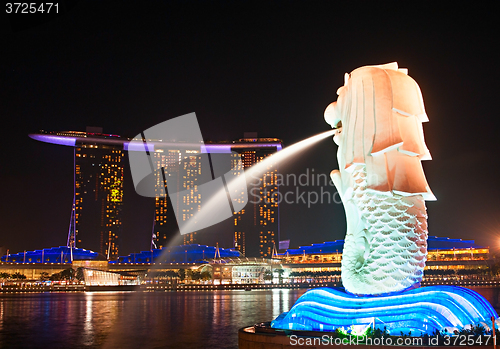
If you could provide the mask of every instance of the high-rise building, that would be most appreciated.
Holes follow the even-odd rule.
[[[258,177],[250,179],[247,183],[248,187],[248,202],[244,209],[234,214],[234,247],[240,251],[243,255],[250,256],[268,258],[272,257],[273,249],[279,244],[279,206],[277,193],[279,189],[277,180],[278,172],[278,162],[270,162]],[[281,140],[273,138],[257,138],[257,134],[246,134],[244,138],[234,142],[232,149],[240,154],[244,170],[262,161],[282,148]]]
[[[119,253],[119,243],[121,235],[122,225],[123,181],[123,151],[111,146],[100,144],[82,144],[75,147],[75,218],[74,231],[77,246],[93,250],[111,259],[118,257]]]
[[[124,178],[123,158],[124,154],[123,145],[124,140],[119,136],[102,133],[102,128],[96,128],[88,127],[86,132],[66,131],[31,135],[32,138],[46,142],[74,146],[74,199],[68,238],[68,246],[79,247],[95,251],[110,259],[118,258],[122,226],[123,184]]]
[[[200,210],[201,204],[201,193],[198,188],[200,184],[202,166],[200,150],[188,149],[170,149],[166,150],[157,148],[153,154],[154,164],[156,168],[155,177],[156,182],[155,193],[155,223],[153,240],[157,248],[161,248],[167,246],[169,237],[168,231],[174,222],[168,222],[167,215],[169,209],[167,195],[174,195],[176,200],[170,201],[176,203],[175,211],[182,215],[176,220],[186,221],[191,218]],[[183,244],[186,245],[197,243],[197,232],[193,232],[183,235]],[[167,193],[164,187],[169,185],[178,188],[178,193],[172,190]]]
[[[129,150],[130,139],[102,133],[102,129],[87,129],[87,132],[66,131],[62,132],[45,132],[29,135],[34,139],[45,142],[75,147],[75,183],[74,200],[68,245],[94,250],[111,259],[118,256],[122,225],[123,185],[123,155]],[[204,146],[183,144],[179,149],[169,143],[167,149],[161,140],[148,139],[148,151],[154,170],[155,215],[151,247],[161,248],[168,245],[176,229],[176,222],[186,222],[199,212],[204,199],[201,187],[207,180],[207,174],[202,172],[209,152],[211,160],[216,153],[225,154],[222,164],[235,176],[242,175],[244,170],[262,161],[283,148],[281,141],[275,138],[257,138],[257,134],[245,134],[245,137],[236,141],[206,142]],[[244,208],[234,214],[231,221],[206,235],[194,232],[183,235],[183,244],[201,243],[235,248],[247,256],[270,258],[274,248],[279,242],[279,207],[276,194],[278,189],[278,164],[271,162],[254,179],[248,180],[248,202]],[[240,198],[233,198],[233,206],[245,198],[243,194]]]
[[[278,172],[277,163],[269,163],[266,169],[260,174],[258,179],[248,181],[249,201],[245,207],[238,212],[234,212],[232,228],[214,231],[208,233],[202,237],[196,231],[183,236],[183,244],[205,243],[213,245],[223,242],[226,247],[230,244],[244,255],[270,258],[274,247],[279,241],[279,209],[276,194],[278,190],[277,176]],[[167,215],[170,209],[163,186],[163,175],[165,176],[167,187],[172,179],[169,175],[174,172],[179,174],[174,179],[183,183],[174,183],[176,188],[182,189],[182,198],[178,197],[171,201],[183,207],[175,207],[177,214],[182,212],[182,216],[176,216],[177,220],[185,221],[193,217],[200,209],[205,200],[200,189],[202,174],[202,156],[207,154],[200,154],[198,150],[190,149],[164,151],[155,147],[154,157],[156,169],[164,168],[164,172],[156,171],[156,213],[154,235],[153,241],[158,248],[166,246],[169,236],[168,231],[173,222],[168,222]],[[261,161],[282,148],[281,140],[273,138],[257,138],[256,134],[246,134],[245,138],[230,142],[206,142],[206,152],[213,153],[223,152],[231,155],[224,158],[233,176],[243,175],[244,170]],[[235,199],[240,203],[243,197]],[[172,189],[167,195],[172,195]]]

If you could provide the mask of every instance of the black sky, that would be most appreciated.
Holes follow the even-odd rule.
[[[259,136],[281,138],[286,146],[329,129],[323,118],[324,108],[337,98],[335,92],[343,83],[343,74],[360,66],[398,61],[420,85],[430,122],[424,125],[426,141],[433,157],[424,167],[428,181],[438,201],[428,203],[429,235],[478,240],[481,244],[500,247],[500,211],[498,106],[500,69],[498,7],[485,2],[463,5],[453,2],[323,2],[309,1],[237,2],[111,1],[95,2],[79,1],[64,14],[31,28],[26,25],[31,20],[3,15],[1,44],[0,111],[3,129],[0,173],[0,244],[14,252],[65,244],[72,200],[72,149],[30,140],[27,134],[39,130],[85,130],[85,126],[102,126],[106,132],[131,136],[162,121],[191,112],[196,112],[205,140],[238,139],[247,131],[259,132]],[[284,205],[281,209],[282,238],[291,238],[291,247],[342,238],[345,232],[345,221],[341,205]],[[126,188],[124,229],[122,254],[149,248],[153,202],[135,195],[130,183]],[[281,170],[299,173],[314,168],[315,173],[328,173],[336,166],[336,146],[328,139],[283,166]]]

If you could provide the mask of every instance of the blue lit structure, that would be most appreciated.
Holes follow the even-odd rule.
[[[296,249],[287,249],[286,252],[279,255],[292,255],[313,254],[324,253],[322,254],[335,253],[342,253],[344,246],[344,240],[335,240],[335,241],[313,244],[309,246],[301,246]],[[438,250],[459,249],[473,248],[474,249],[485,248],[476,244],[474,240],[451,239],[446,237],[428,236],[427,243],[428,243],[427,250],[430,251]]]
[[[206,259],[216,258],[227,258],[242,257],[239,251],[231,249],[218,248],[218,252],[216,247],[196,244],[169,247],[166,247],[162,249],[154,249],[150,251],[142,251],[138,253],[133,253],[127,256],[121,256],[115,261],[110,261],[111,264],[118,263],[151,263],[152,260],[155,263],[199,263]]]
[[[59,246],[61,247],[56,247],[32,251],[21,252],[14,254],[5,255],[0,258],[1,262],[22,263],[72,263],[71,258],[74,260],[98,260],[99,258],[98,253],[93,251],[79,248],[73,248],[72,252],[68,246]]]
[[[237,258],[242,256],[239,251],[232,249],[217,248],[212,246],[208,246],[195,244],[183,245],[141,252],[119,257],[118,260],[109,261],[110,264],[123,263],[151,263],[151,259],[156,263],[199,263],[206,259],[221,258]],[[100,255],[96,252],[79,248],[74,248],[70,252],[70,248],[65,246],[56,247],[39,250],[22,252],[1,256],[0,262],[23,263],[71,263],[71,253],[73,260],[105,260],[104,256]]]
[[[434,250],[459,249],[465,249],[469,248],[476,249],[484,248],[484,246],[477,245],[474,240],[450,239],[451,238],[432,236],[428,236],[427,242],[428,244],[427,250]]]
[[[475,325],[480,323],[489,324],[492,316],[498,318],[497,313],[484,297],[473,291],[465,288],[454,286],[429,286],[387,296],[356,296],[331,288],[322,288],[310,290],[300,297],[289,312],[283,313],[271,323],[272,328],[284,329],[318,331],[333,331],[337,328],[350,329],[355,333],[360,333],[354,329],[371,327],[382,329],[386,327],[390,334],[397,335],[411,331],[414,335],[429,334],[448,328],[455,328],[460,329],[468,325]]]

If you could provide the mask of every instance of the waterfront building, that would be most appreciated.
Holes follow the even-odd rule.
[[[101,127],[87,127],[86,132],[72,131],[50,132],[42,132],[38,134],[31,134],[30,137],[40,141],[70,146],[74,147],[74,181],[73,204],[67,243],[67,247],[83,247],[97,252],[109,259],[116,258],[119,254],[119,248],[122,229],[122,216],[124,169],[123,162],[124,151],[123,146],[124,139],[118,135],[104,134]]]
[[[129,149],[131,139],[115,135],[101,133],[102,129],[90,128],[85,132],[70,131],[56,132],[43,132],[29,135],[33,139],[45,142],[75,147],[75,179],[74,202],[70,229],[67,246],[91,248],[112,260],[118,258],[122,224],[123,184],[123,156]],[[151,244],[151,248],[161,249],[167,245],[176,229],[173,221],[172,208],[176,213],[177,222],[184,222],[194,216],[200,210],[203,199],[199,187],[203,182],[202,163],[207,153],[215,154],[219,153],[228,154],[226,164],[234,176],[242,175],[244,170],[282,149],[282,141],[275,138],[259,138],[253,133],[247,133],[244,138],[234,141],[206,142],[204,147],[183,145],[177,149],[174,144],[166,143],[161,140],[148,139],[148,149],[155,172],[155,214]],[[231,228],[226,227],[214,233],[208,234],[201,239],[196,231],[183,235],[183,244],[188,245],[203,241],[207,244],[214,245],[218,242],[223,246],[232,246],[243,255],[270,258],[274,247],[279,242],[279,207],[276,200],[278,167],[276,163],[270,163],[260,177],[250,180],[248,200],[252,200],[241,210],[234,213]],[[178,191],[169,191],[170,200],[164,187],[170,182]],[[237,200],[241,205],[244,194]],[[176,207],[169,207],[168,201]]]
[[[276,200],[278,167],[276,163],[270,163],[260,177],[247,181],[248,187],[248,197],[249,201],[245,207],[239,211],[234,213],[233,220],[232,237],[228,240],[226,231],[201,238],[194,232],[183,235],[183,244],[195,244],[202,241],[212,244],[220,241],[225,245],[231,245],[243,255],[270,258],[272,254],[272,250],[279,240],[279,207]],[[196,149],[162,149],[160,144],[154,148],[154,155],[156,170],[164,168],[167,176],[171,173],[177,173],[176,180],[182,179],[183,183],[175,183],[175,188],[182,188],[184,197],[176,197],[174,203],[183,207],[176,207],[176,212],[182,212],[182,217],[177,216],[177,220],[185,221],[193,217],[196,212],[200,211],[204,198],[198,187],[203,183],[202,163],[204,154]],[[259,162],[283,148],[281,140],[274,138],[257,138],[255,134],[246,133],[244,138],[235,141],[205,142],[206,153],[217,154],[227,154],[223,161],[234,177],[242,175],[245,169]],[[161,248],[166,246],[169,240],[168,232],[168,201],[162,187],[162,171],[156,171],[156,178],[157,188],[155,226],[153,240],[156,248]],[[172,179],[167,177],[167,187]],[[243,197],[236,199],[240,203]]]
[[[1,257],[0,269],[1,273],[24,275],[29,283],[45,280],[52,275],[70,269],[82,268],[83,277],[85,286],[104,286],[137,285],[149,275],[168,272],[176,274],[183,269],[188,276],[193,271],[208,271],[210,278],[210,284],[227,284],[234,280],[238,283],[246,283],[256,281],[263,278],[259,273],[255,278],[253,273],[248,272],[232,277],[232,271],[238,269],[239,263],[249,262],[249,258],[242,258],[240,252],[233,249],[227,249],[204,245],[192,244],[140,252],[121,257],[113,261],[106,261],[96,252],[75,248],[71,249],[65,246],[5,255]],[[254,260],[246,264],[247,269],[257,266],[260,272],[263,261]],[[231,271],[229,276],[220,272],[221,266],[226,264],[225,269]],[[192,279],[186,278],[186,283],[192,283]]]
[[[490,252],[489,247],[479,246],[472,240],[453,239],[442,237],[428,236],[428,255],[424,274],[429,275],[435,275],[440,273],[447,274],[451,272],[465,274],[473,270],[487,270],[490,258]],[[288,249],[283,253],[278,255],[285,267],[290,268],[295,272],[336,272],[340,275],[342,255],[344,240],[334,240],[336,241],[313,244],[309,246],[304,246],[294,249]]]
[[[176,275],[184,269],[184,275],[188,275],[194,271],[206,271],[210,276],[209,283],[213,285],[224,284],[241,284],[264,283],[264,274],[268,271],[279,267],[279,260],[274,260],[252,257],[243,257],[240,252],[236,250],[196,244],[190,244],[139,252],[124,256],[120,256],[117,260],[107,261],[95,252],[76,248],[71,249],[65,246],[61,247],[5,255],[1,257],[0,271],[11,274],[20,273],[26,276],[28,281],[40,281],[44,272],[48,276],[71,268],[75,269],[82,268],[86,286],[105,285],[128,285],[137,284],[148,276],[167,272]],[[193,283],[192,279],[186,278],[185,283]]]
[[[155,169],[155,217],[153,237],[153,244],[155,248],[161,249],[167,245],[171,237],[168,230],[171,231],[172,223],[167,218],[168,210],[173,209],[168,207],[168,200],[166,188],[169,184],[183,190],[176,193],[172,191],[168,192],[171,197],[176,196],[174,202],[177,206],[175,211],[183,214],[176,218],[184,222],[192,218],[201,208],[201,193],[198,187],[201,183],[202,157],[200,150],[196,149],[155,149],[152,156]],[[186,245],[197,243],[197,232],[192,232],[187,234],[183,235],[183,244]],[[165,183],[164,175],[168,178]]]
[[[4,255],[0,258],[1,262],[12,263],[41,264],[39,263],[51,263],[70,264],[75,261],[88,260],[95,260],[99,259],[98,253],[89,250],[78,248],[70,248],[66,246],[59,247],[56,247],[32,251],[27,251],[11,254]]]
[[[107,262],[96,252],[79,248],[70,248],[66,246],[62,246],[32,251],[27,251],[11,254],[3,255],[0,259],[0,271],[10,274],[19,273],[26,276],[29,280],[39,280],[43,272],[49,275],[57,273],[69,268],[87,267],[98,268],[107,268]]]
[[[233,259],[228,259],[215,261],[211,264],[213,276],[213,284],[260,284],[265,283],[264,276],[267,272],[271,272],[273,265],[273,260],[254,257],[245,257],[247,258]]]
[[[278,163],[274,162],[268,165],[261,175],[248,181],[248,202],[244,209],[234,214],[234,246],[244,255],[271,259],[274,247],[278,245],[280,239],[279,206],[276,195],[279,191],[278,172]],[[243,170],[248,168],[262,161],[283,148],[281,140],[274,138],[257,138],[257,133],[245,133],[245,137],[233,143],[232,150],[239,153],[242,160]]]
[[[337,240],[288,250],[276,259],[270,259],[255,257],[245,257],[237,250],[233,248],[227,249],[198,244],[182,245],[133,253],[127,256],[121,256],[112,261],[107,261],[96,252],[76,248],[60,247],[5,255],[1,257],[0,271],[11,274],[20,273],[27,276],[28,280],[40,280],[42,273],[54,274],[69,268],[84,268],[85,280],[89,285],[136,284],[141,280],[151,280],[151,275],[166,273],[170,275],[178,275],[183,269],[187,279],[182,281],[189,284],[205,282],[211,284],[260,284],[266,282],[263,277],[269,273],[274,274],[274,283],[283,278],[285,282],[340,282],[340,269],[344,240]],[[429,257],[425,271],[424,282],[458,282],[462,280],[478,279],[499,282],[493,275],[489,275],[489,267],[494,263],[489,257],[489,248],[480,246],[471,240],[451,239],[431,236],[428,241]],[[195,280],[187,276],[194,272],[209,272],[211,279],[207,281]],[[169,279],[164,277],[163,282]]]
[[[123,150],[112,146],[96,142],[92,144],[78,144],[75,148],[75,204],[74,235],[77,242],[73,245],[86,247],[95,250],[110,259],[118,258],[122,226],[123,184],[124,171],[123,162]]]
[[[155,249],[151,251],[143,251],[139,253],[134,253],[127,256],[119,257],[118,260],[109,262],[111,269],[125,271],[133,271],[127,267],[130,266],[151,265],[151,261],[153,261],[155,273],[181,269],[190,269],[195,270],[203,268],[210,271],[212,278],[211,283],[215,285],[220,284],[241,284],[264,283],[263,277],[266,271],[272,269],[272,264],[279,264],[279,260],[274,260],[255,257],[243,257],[239,251],[232,248],[228,249],[196,244],[183,245],[166,248],[162,250]]]
[[[232,248],[227,249],[211,246],[196,244],[190,244],[188,245],[181,245],[169,247],[165,247],[162,249],[153,249],[150,251],[144,251],[137,253],[132,253],[127,256],[120,256],[117,260],[109,261],[110,265],[123,264],[161,263],[208,263],[204,260],[219,258],[237,258],[241,257],[240,252]]]

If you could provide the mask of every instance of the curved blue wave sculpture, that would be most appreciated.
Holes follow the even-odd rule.
[[[412,334],[430,334],[448,328],[455,328],[460,329],[469,325],[475,325],[480,323],[489,324],[492,316],[498,318],[497,313],[486,299],[476,292],[469,289],[455,286],[429,286],[385,296],[357,296],[332,288],[321,288],[309,290],[299,298],[290,311],[281,315],[271,323],[271,327],[279,329],[318,331],[334,331],[338,328],[370,327],[383,329],[385,326],[389,332],[396,335],[412,331]]]

